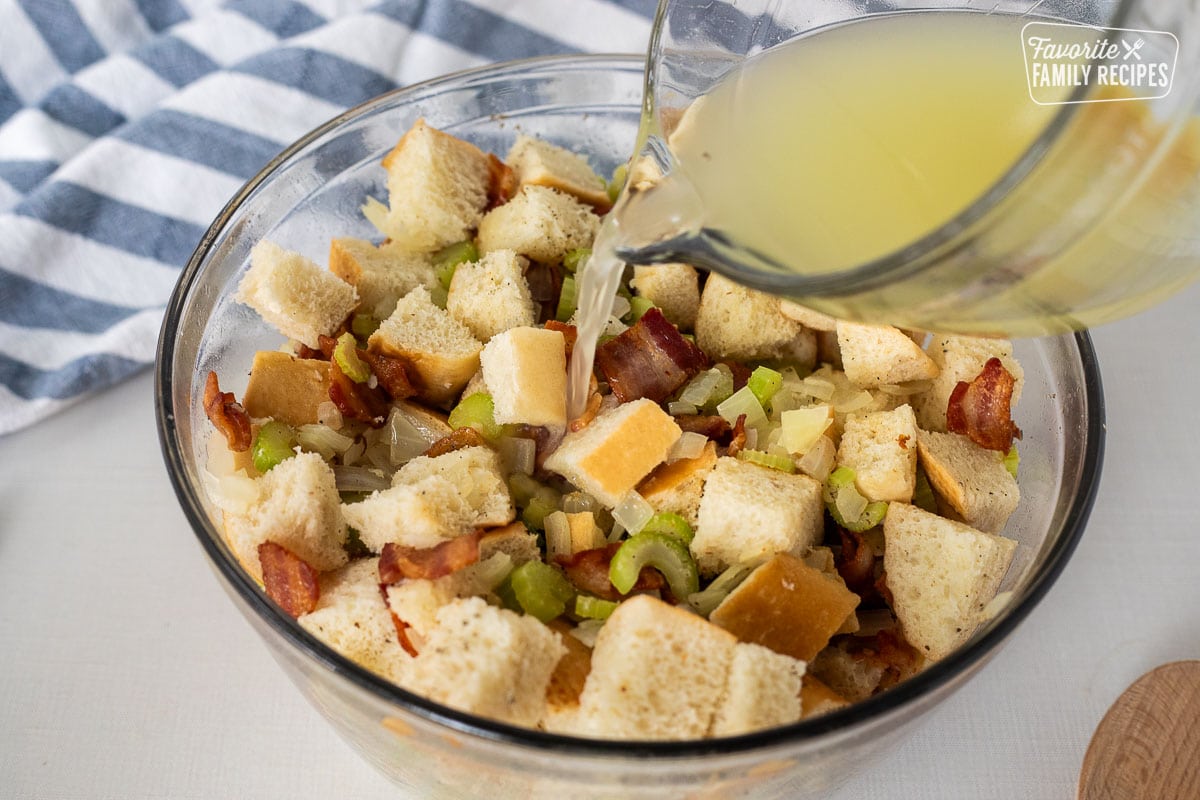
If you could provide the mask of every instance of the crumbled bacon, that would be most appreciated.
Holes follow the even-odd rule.
[[[451,433],[437,440],[422,454],[432,458],[451,452],[469,447],[486,445],[486,441],[475,427],[464,427],[456,429]]]
[[[218,379],[214,371],[209,371],[206,381],[203,402],[206,415],[215,428],[225,437],[230,450],[241,453],[251,446],[251,425],[249,415],[237,401],[234,394],[220,391]]]
[[[841,548],[835,559],[836,569],[849,589],[865,599],[875,594],[875,571],[876,559],[874,553],[862,534],[839,527],[838,531],[841,541]]]
[[[546,323],[555,320],[563,281],[561,268],[557,265],[537,262],[532,262],[526,270],[525,277],[534,303],[538,310],[537,320],[541,323]]]
[[[570,421],[568,428],[572,432],[577,432],[585,428],[592,422],[599,412],[603,401],[603,398],[599,391],[593,390],[589,395],[587,403],[583,412],[576,418]]]
[[[719,443],[725,444],[731,442],[732,429],[728,422],[723,418],[717,415],[680,415],[674,417],[675,422],[679,425],[683,432],[690,432],[699,433]]]
[[[357,349],[357,355],[366,362],[377,379],[379,386],[394,400],[406,399],[419,393],[419,380],[413,367],[403,359],[365,350]]]
[[[738,391],[746,386],[751,375],[752,371],[743,364],[733,361],[722,361],[721,363],[729,367],[732,374],[733,384],[733,390]]]
[[[557,556],[554,561],[563,568],[569,581],[580,590],[606,600],[615,601],[639,592],[658,591],[666,591],[666,582],[663,576],[655,569],[648,567],[643,568],[629,594],[623,596],[613,586],[609,578],[610,562],[622,543],[616,542],[605,547],[582,551],[568,556]]]
[[[388,584],[380,583],[379,587],[385,607],[387,607],[397,634],[400,646],[411,656],[416,657],[418,654],[418,650],[413,644],[407,632],[411,626],[406,622],[400,619],[391,608],[388,598],[387,590]]]
[[[917,672],[922,662],[922,657],[918,651],[894,632],[885,630],[868,637],[851,636],[847,638],[847,652],[853,659],[872,662],[885,669],[876,691],[882,691],[911,676]]]
[[[1011,419],[1011,402],[1016,380],[1002,364],[999,358],[993,357],[987,361],[981,373],[970,382],[959,382],[951,394],[947,405],[947,428],[950,432],[964,434],[981,447],[1006,453],[1012,448],[1013,439],[1021,439],[1021,432]]]
[[[908,446],[908,443],[911,437],[904,434],[902,434],[897,437],[897,442],[900,448],[906,450]]]
[[[732,429],[732,437],[728,446],[727,455],[731,457],[736,457],[739,452],[746,447],[747,437],[745,427],[746,417],[745,413],[738,416]]]
[[[390,585],[405,579],[437,579],[475,563],[479,560],[479,543],[483,531],[476,532],[451,539],[429,548],[413,548],[391,543],[385,544],[380,554],[379,575],[381,583]]]
[[[487,197],[488,201],[487,210],[494,208],[507,202],[514,197],[519,188],[519,182],[513,169],[493,154],[488,154],[489,183]]]
[[[707,356],[693,343],[683,337],[675,326],[667,320],[658,308],[650,308],[634,326],[596,348],[595,363],[619,401],[626,402],[645,397],[657,403],[662,402],[689,379],[708,366]]]
[[[320,595],[318,571],[285,547],[272,541],[266,541],[259,545],[258,552],[266,594],[294,619],[314,610]]]
[[[881,570],[878,577],[874,583],[874,588],[879,597],[886,603],[888,607],[894,608],[894,598],[887,582],[886,570]]]
[[[577,337],[577,330],[575,326],[557,321],[556,319],[549,319],[544,324],[545,329],[558,331],[563,334],[566,346],[565,353],[567,361],[569,364]]]
[[[370,387],[367,383],[357,383],[344,374],[334,358],[330,363],[329,371],[330,379],[329,397],[345,418],[355,419],[378,428],[384,424],[390,407],[382,389]]]

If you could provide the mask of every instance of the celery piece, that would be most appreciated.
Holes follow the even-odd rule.
[[[606,620],[616,609],[619,603],[587,595],[579,594],[575,598],[574,612],[576,616],[587,619]]]
[[[754,569],[750,564],[738,563],[728,568],[717,577],[703,590],[688,596],[687,601],[688,605],[699,614],[707,618],[724,600]]]
[[[755,368],[748,380],[747,385],[758,400],[761,406],[766,407],[782,385],[782,374],[765,366],[760,366]]]
[[[717,406],[732,396],[734,392],[734,384],[732,370],[727,364],[719,363],[712,368],[718,373],[718,377],[708,401],[704,405],[705,409],[710,411],[715,410]]]
[[[609,580],[620,593],[625,594],[632,590],[643,568],[653,567],[663,574],[673,595],[681,601],[699,590],[699,580],[697,567],[686,545],[673,535],[657,532],[641,532],[627,539],[615,553],[610,563]]]
[[[257,471],[264,474],[283,461],[295,454],[294,449],[297,444],[296,432],[291,426],[279,421],[269,421],[260,428],[252,444],[252,460]]]
[[[837,524],[851,531],[860,532],[867,530],[879,524],[886,515],[888,504],[882,501],[866,502],[854,485],[856,474],[852,468],[840,467],[831,473],[825,484],[823,491],[823,498],[827,509]],[[843,492],[857,496],[863,500],[861,512],[852,519],[848,519],[841,509],[847,506],[847,498],[843,497],[839,505],[839,497]]]
[[[432,263],[438,280],[442,287],[448,290],[457,266],[463,263],[477,261],[480,256],[477,249],[472,241],[466,240],[448,245],[435,253],[432,258]]]
[[[431,302],[440,309],[445,310],[447,306],[448,298],[448,289],[438,284],[430,289]]]
[[[364,383],[372,376],[369,366],[358,357],[357,350],[357,342],[352,333],[346,332],[338,338],[333,355],[335,361],[340,370],[349,378],[356,383]]]
[[[614,169],[610,180],[607,184],[607,193],[611,203],[615,203],[626,183],[628,174],[628,163],[621,163]]]
[[[671,512],[657,512],[641,527],[641,532],[665,533],[673,536],[689,546],[694,537],[694,530],[681,515]]]
[[[543,530],[547,516],[558,510],[558,493],[548,487],[543,487],[543,489],[533,496],[524,507],[521,516],[522,520],[530,529]]]
[[[478,392],[465,397],[451,410],[447,421],[451,428],[456,430],[467,427],[473,427],[486,439],[490,442],[498,441],[505,432],[505,428],[494,421],[494,402],[490,395],[482,392]]]
[[[737,452],[737,458],[751,463],[781,471],[790,474],[794,474],[796,470],[794,461],[790,457],[748,448],[743,448]]]
[[[576,282],[574,277],[570,275],[565,275],[563,279],[559,302],[556,311],[556,320],[567,324],[575,312],[577,300],[576,297]]]
[[[576,273],[585,263],[590,256],[592,252],[590,248],[578,248],[567,251],[564,255],[562,262],[563,269],[570,273]]]
[[[363,313],[355,313],[351,322],[351,331],[356,338],[360,340],[366,340],[377,330],[381,323],[380,320],[372,315]]]
[[[635,322],[641,319],[643,315],[651,309],[655,307],[653,303],[647,298],[640,296],[634,296],[630,302],[631,308],[630,312],[632,321]]]
[[[918,466],[916,470],[916,478],[915,487],[912,500],[913,505],[931,513],[937,513],[937,505],[935,496],[931,485],[924,469]]]
[[[1015,441],[1010,449],[1005,455],[1003,459],[1003,463],[1007,471],[1011,474],[1014,479],[1018,478],[1019,454]]]
[[[548,622],[565,613],[568,604],[575,596],[575,590],[558,569],[540,561],[529,561],[514,568],[505,581],[509,586],[517,603],[526,614],[533,616],[543,622]]]

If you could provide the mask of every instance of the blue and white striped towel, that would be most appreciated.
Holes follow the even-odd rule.
[[[150,0],[0,0],[0,435],[21,428],[151,363],[162,310],[182,266],[223,203],[283,146],[344,109],[390,89],[462,68],[506,59],[565,52],[643,52],[656,0]]]

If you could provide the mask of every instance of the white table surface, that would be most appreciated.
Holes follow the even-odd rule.
[[[217,584],[177,505],[162,464],[153,418],[151,376],[144,374],[29,430],[0,439],[0,796],[8,798],[357,798],[398,798],[400,793],[356,756],[300,697]],[[862,800],[1073,799],[1078,770],[1090,734],[1112,700],[1140,674],[1165,661],[1200,657],[1200,488],[1200,438],[1196,400],[1200,395],[1200,366],[1194,355],[1200,327],[1200,288],[1194,288],[1151,313],[1094,332],[1105,381],[1108,412],[1107,456],[1102,486],[1086,535],[1060,580],[996,659],[973,682],[943,705],[892,757],[865,770],[838,798]]]

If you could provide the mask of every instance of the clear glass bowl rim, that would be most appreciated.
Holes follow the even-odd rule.
[[[1080,358],[1087,422],[1078,488],[1064,523],[1019,601],[1013,604],[977,639],[914,677],[881,694],[818,717],[788,725],[734,737],[683,741],[626,741],[582,739],[518,727],[451,709],[412,693],[364,669],[317,640],[273,604],[248,574],[217,545],[222,537],[205,511],[198,492],[203,490],[187,479],[187,459],[177,435],[173,397],[175,348],[187,300],[214,241],[254,191],[269,180],[280,167],[317,140],[344,123],[401,100],[476,81],[565,69],[642,71],[645,57],[629,53],[540,57],[499,63],[455,72],[380,95],[320,125],[279,153],[227,203],[200,241],[184,269],[168,303],[157,346],[154,389],[157,428],[167,472],[184,514],[205,552],[224,581],[278,635],[306,657],[377,698],[454,731],[508,745],[584,757],[664,758],[679,759],[747,753],[760,749],[803,745],[887,716],[933,692],[992,653],[1036,606],[1063,570],[1083,532],[1098,490],[1104,449],[1105,417],[1099,366],[1091,340],[1086,332],[1071,334]]]

